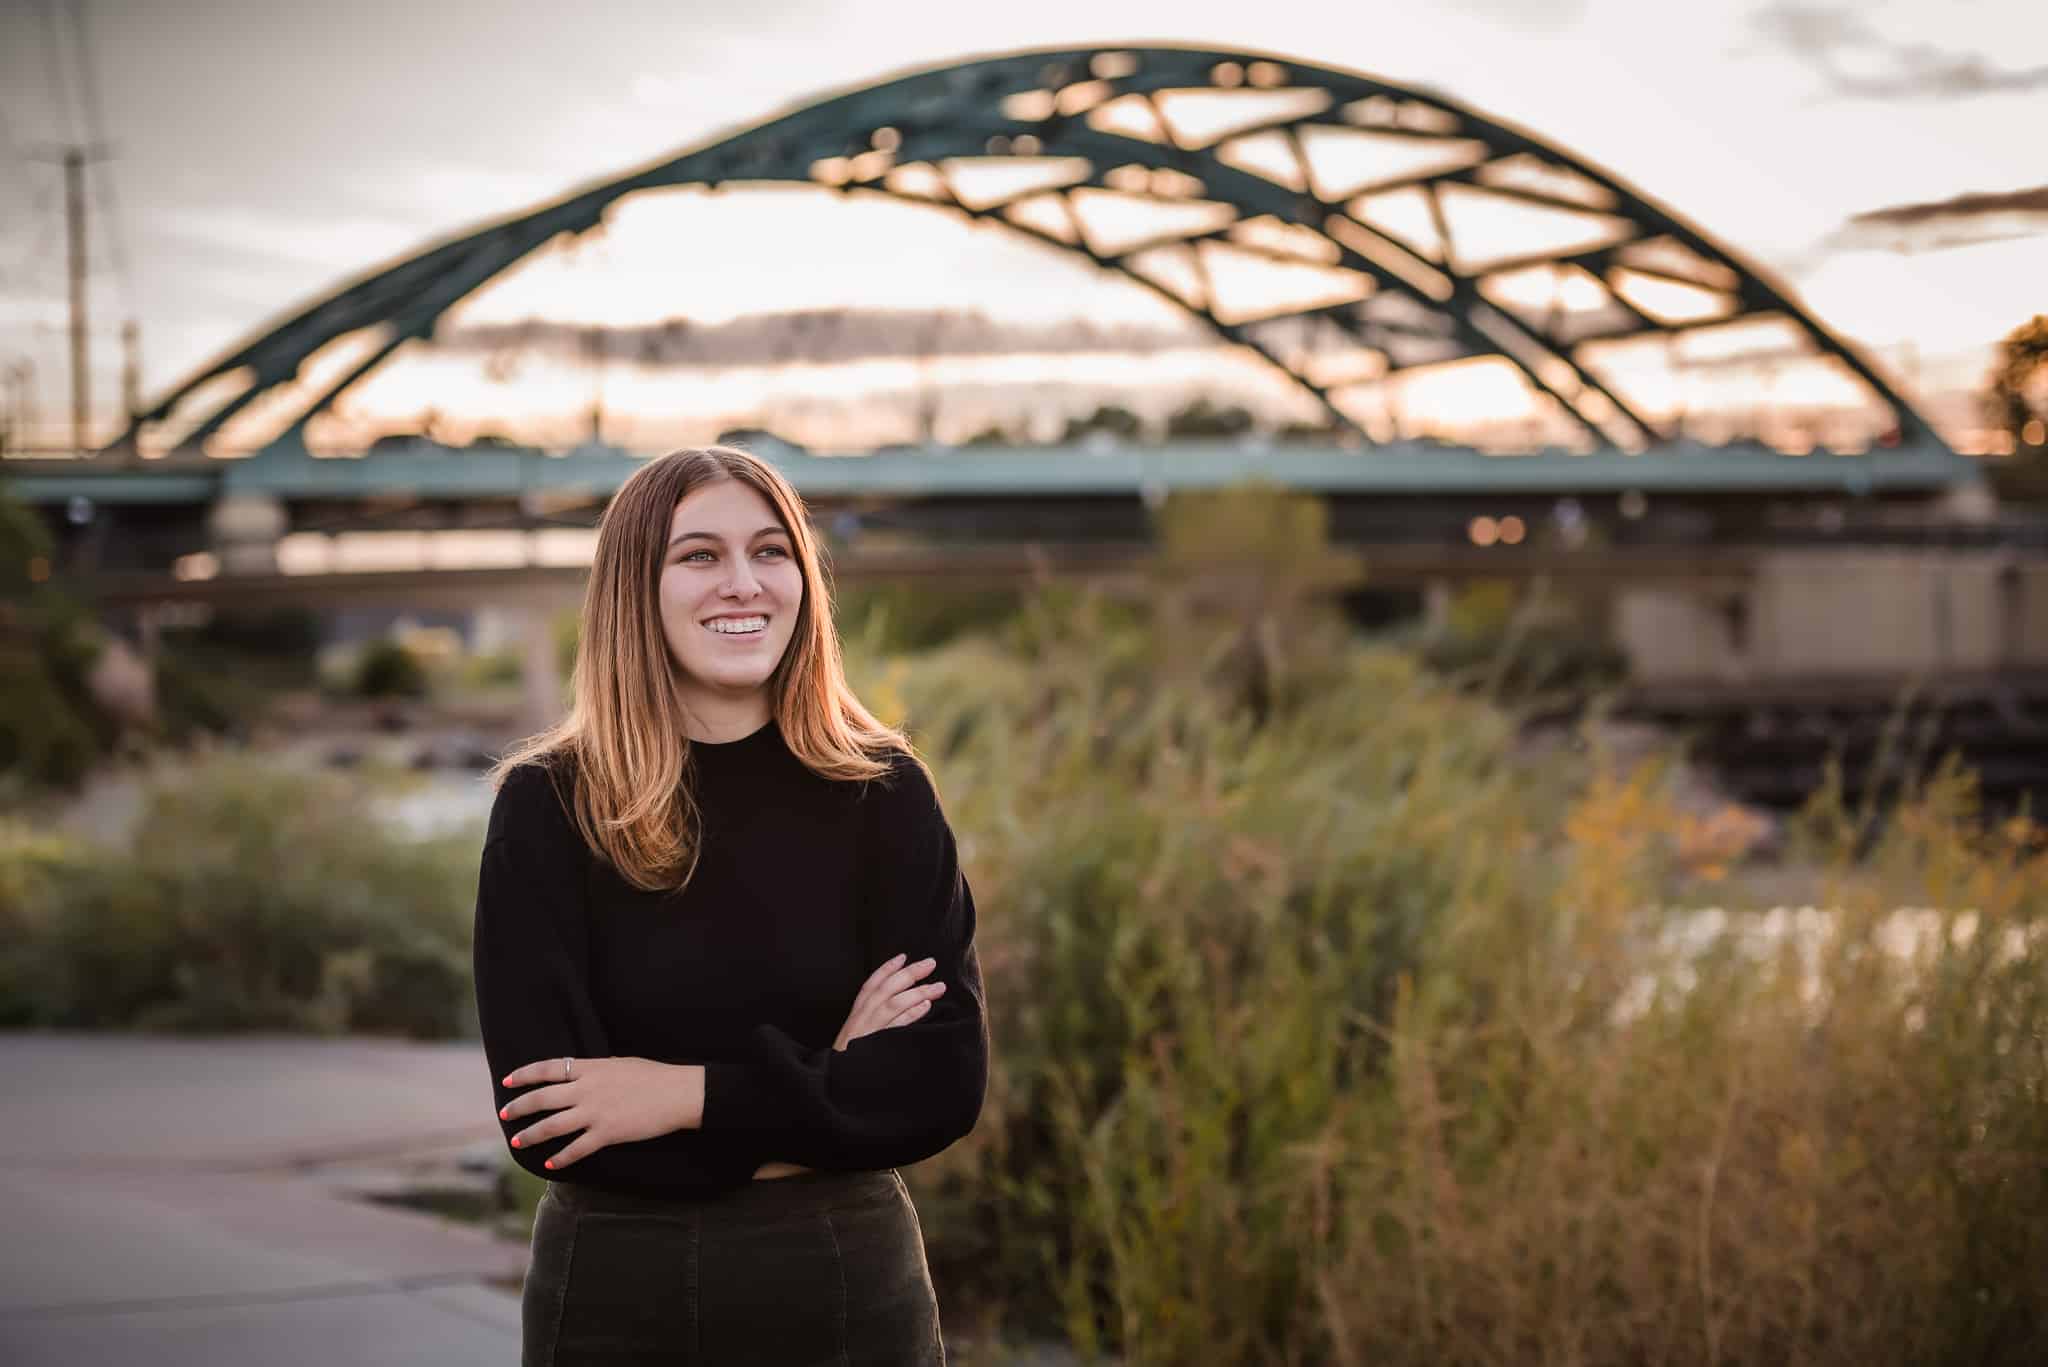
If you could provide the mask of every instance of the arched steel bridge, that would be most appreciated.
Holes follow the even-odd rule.
[[[431,338],[453,306],[554,239],[600,228],[608,207],[636,191],[789,181],[914,200],[992,223],[1086,258],[1158,293],[1227,341],[1250,349],[1318,400],[1337,424],[1372,439],[1367,391],[1393,373],[1481,358],[1505,360],[1546,407],[1596,447],[1636,449],[1673,438],[1672,426],[1588,358],[1604,346],[1681,340],[1692,331],[1768,320],[1890,415],[1899,441],[1948,449],[1867,361],[1737,253],[1613,175],[1531,134],[1427,90],[1279,56],[1172,46],[1028,51],[929,69],[835,95],[440,244],[354,281],[195,373],[140,417],[123,442],[145,431],[181,452],[201,452],[231,419],[266,416],[261,452],[304,453],[306,424],[407,343]],[[1504,253],[1472,246],[1473,213],[1518,223],[1523,245]],[[313,385],[301,373],[309,359],[346,338],[353,346],[339,374]],[[1251,269],[1277,281],[1244,306],[1218,280]],[[1142,209],[1156,221],[1135,235],[1104,230],[1102,209]],[[991,167],[1007,168],[1002,192],[978,191]]]

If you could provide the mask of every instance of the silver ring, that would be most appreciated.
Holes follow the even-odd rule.
[[[564,1067],[564,1082],[573,1080],[572,1059],[566,1055],[563,1059]]]

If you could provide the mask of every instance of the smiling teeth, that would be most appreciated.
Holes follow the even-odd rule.
[[[749,634],[764,630],[767,623],[766,617],[758,616],[744,619],[718,619],[706,624],[711,631],[721,634]]]

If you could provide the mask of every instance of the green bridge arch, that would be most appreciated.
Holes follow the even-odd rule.
[[[287,411],[263,451],[303,451],[306,424],[410,341],[429,339],[449,309],[559,235],[591,232],[621,197],[655,188],[794,181],[929,203],[1078,254],[1161,295],[1221,338],[1249,349],[1314,397],[1340,426],[1366,436],[1344,385],[1320,374],[1298,339],[1309,334],[1353,349],[1370,378],[1476,358],[1499,358],[1596,445],[1632,449],[1670,439],[1640,405],[1585,364],[1581,349],[1769,318],[1789,325],[1818,358],[1831,359],[1891,413],[1900,440],[1947,450],[1922,416],[1856,351],[1740,255],[1617,177],[1538,137],[1431,91],[1282,56],[1207,48],[1135,46],[1024,51],[924,69],[833,95],[436,244],[331,292],[193,373],[142,414],[116,446],[177,415],[189,420],[176,449],[195,452],[234,417],[297,381],[306,360],[337,339],[368,330],[375,344],[353,366]],[[1461,252],[1446,204],[1470,196],[1599,232],[1481,262]],[[1221,306],[1203,263],[1224,252],[1328,277],[1332,296],[1247,314]],[[1120,195],[1182,214],[1198,205],[1211,221],[1116,245],[1094,239],[1075,206],[1087,194]],[[1315,151],[1347,136],[1414,150],[1410,169],[1353,187],[1335,183]],[[1502,281],[1535,270],[1605,295],[1592,310],[1535,309],[1502,300]],[[956,183],[961,163],[995,161],[1046,174],[1017,193],[981,200]],[[1643,304],[1630,281],[1705,300],[1706,314],[1681,318]],[[1221,126],[1195,131],[1175,109],[1197,99],[1224,113]],[[1399,231],[1372,207],[1404,198],[1423,226]]]

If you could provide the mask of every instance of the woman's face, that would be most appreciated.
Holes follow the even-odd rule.
[[[698,487],[675,505],[658,589],[663,630],[671,654],[687,676],[687,686],[733,701],[761,689],[781,660],[792,637],[804,591],[801,567],[794,556],[792,540],[765,497],[740,480],[724,479]]]

